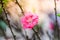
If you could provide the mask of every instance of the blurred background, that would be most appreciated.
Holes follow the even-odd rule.
[[[60,0],[0,0],[0,40],[60,40]],[[37,25],[34,26],[33,29],[26,28],[25,30],[23,27],[23,23],[21,23],[21,17],[26,17],[24,16],[28,14],[26,13],[28,13],[31,12],[33,14],[38,16],[38,21]],[[28,23],[27,25],[29,25]]]

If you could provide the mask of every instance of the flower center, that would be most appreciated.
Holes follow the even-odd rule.
[[[32,19],[30,17],[27,21],[27,22],[32,23]]]

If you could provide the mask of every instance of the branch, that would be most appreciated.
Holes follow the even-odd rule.
[[[19,4],[17,0],[16,0],[16,4],[20,7],[21,10],[23,15],[24,15],[24,12],[20,4]],[[27,35],[25,30],[26,38],[26,40],[30,40],[29,39]]]
[[[11,27],[10,22],[8,19],[7,14],[4,8],[2,0],[1,1],[2,7],[4,12],[6,16],[6,20],[10,29],[13,36],[14,40],[16,40],[16,39]]]
[[[41,40],[37,32],[33,29],[33,30],[38,38],[40,40]]]
[[[16,4],[20,7],[21,10],[23,15],[24,15],[24,12],[21,6],[18,2],[17,0],[16,0]]]
[[[56,4],[56,0],[54,0],[55,8],[54,7],[55,13],[55,23],[56,21],[55,28],[57,29],[55,29],[58,34],[57,35],[59,40],[59,28],[57,18],[57,13]]]

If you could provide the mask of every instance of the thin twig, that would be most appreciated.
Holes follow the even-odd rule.
[[[39,40],[41,40],[37,32],[33,29],[33,30],[37,36]]]
[[[21,10],[23,15],[24,15],[24,12],[21,6],[18,2],[17,0],[16,0],[16,4],[20,7]],[[25,32],[26,36],[26,40],[30,40],[29,39],[27,35],[26,30]]]
[[[56,21],[55,27],[56,29],[54,30],[56,30],[58,34],[57,35],[59,40],[59,28],[57,18],[57,13],[56,4],[56,0],[54,0],[55,8],[54,7],[55,13],[55,23]]]
[[[1,1],[2,7],[6,17],[6,21],[8,22],[8,25],[10,29],[13,36],[14,40],[16,40],[16,38],[13,32],[11,27],[10,22],[8,19],[7,14],[4,8],[2,0]]]
[[[21,6],[18,2],[17,0],[16,0],[16,4],[20,7],[21,10],[23,15],[24,15],[24,12]]]

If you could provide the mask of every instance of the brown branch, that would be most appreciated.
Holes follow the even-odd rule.
[[[59,28],[57,18],[57,13],[56,4],[56,0],[54,0],[55,8],[54,7],[55,13],[55,32],[57,32],[58,34],[57,35],[59,40],[60,38],[59,37]]]
[[[21,10],[23,15],[24,15],[24,12],[20,4],[19,4],[17,0],[16,0],[16,4],[20,7]],[[29,39],[27,35],[25,30],[26,38],[26,40],[30,40]]]
[[[21,6],[18,2],[17,0],[16,0],[16,4],[20,7],[21,10],[23,15],[24,15],[24,12]]]
[[[7,14],[4,8],[2,0],[1,1],[2,7],[6,17],[6,20],[10,29],[13,36],[14,40],[16,40],[16,38],[13,32],[11,27],[10,22],[8,19]]]
[[[38,34],[38,32],[36,32],[33,28],[33,30],[37,36],[39,40],[41,40]]]

